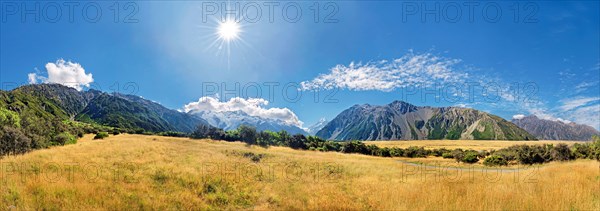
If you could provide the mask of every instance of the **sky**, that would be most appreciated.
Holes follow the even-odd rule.
[[[497,115],[509,120],[532,114],[545,119],[586,124],[600,129],[600,4],[596,1],[522,2],[481,2],[345,1],[341,2],[309,1],[264,2],[260,1],[181,1],[121,2],[109,1],[87,2],[33,1],[21,2],[1,1],[0,6],[0,82],[4,91],[28,83],[61,83],[80,90],[95,89],[135,94],[184,112],[196,109],[220,111],[242,110],[249,114],[278,119],[306,128],[322,118],[330,120],[342,111],[356,104],[384,105],[398,99],[420,106],[456,106],[474,108]]]

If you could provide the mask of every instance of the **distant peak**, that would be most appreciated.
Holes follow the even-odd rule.
[[[398,100],[395,100],[389,104],[411,104],[404,101]]]

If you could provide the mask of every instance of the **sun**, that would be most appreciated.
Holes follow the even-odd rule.
[[[233,20],[226,20],[228,21],[221,22],[218,27],[217,29],[217,33],[220,39],[221,39],[228,42],[239,38],[239,35],[241,31],[239,23]]]

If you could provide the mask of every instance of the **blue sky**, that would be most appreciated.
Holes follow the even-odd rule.
[[[227,41],[219,50],[217,32],[219,15],[224,11],[222,2],[153,2],[118,3],[119,13],[115,17],[115,2],[81,3],[75,7],[71,21],[64,2],[39,2],[38,21],[35,14],[23,14],[22,10],[35,8],[36,2],[2,2],[0,26],[0,81],[4,90],[14,88],[14,84],[28,84],[28,74],[35,73],[36,83],[69,81],[86,90],[86,85],[106,91],[129,92],[128,83],[135,83],[135,94],[157,101],[170,108],[183,110],[202,96],[216,97],[214,93],[203,89],[208,84],[217,84],[219,89],[234,89],[239,82],[238,94],[219,93],[220,104],[201,107],[211,109],[231,106],[227,100],[232,97],[263,98],[270,103],[254,100],[243,105],[275,118],[288,118],[290,112],[307,126],[322,118],[331,119],[343,110],[355,104],[386,104],[394,100],[404,100],[416,105],[473,107],[509,119],[518,114],[535,114],[544,118],[585,123],[600,129],[600,4],[592,1],[570,2],[489,2],[467,7],[464,2],[369,2],[347,1],[330,4],[315,1],[281,2],[275,7],[271,22],[268,17],[269,9],[264,2],[241,2],[237,12],[246,12],[239,22],[241,32],[238,39],[232,40],[227,51]],[[491,100],[477,87],[485,87],[501,94]],[[445,90],[422,97],[423,90],[433,90],[432,86]],[[290,19],[295,18],[294,6],[301,8],[302,14],[295,23]],[[468,84],[474,84],[473,100],[467,99]],[[265,83],[278,85],[271,96]],[[219,10],[215,16],[207,10],[213,4]],[[253,21],[255,14],[257,4],[261,15],[260,20]],[[96,15],[93,8],[103,13],[96,22],[91,21]],[[424,14],[425,10],[435,9],[437,3],[439,9],[432,14]],[[319,16],[315,23],[315,2],[318,6]],[[292,99],[298,92],[303,94],[298,101]],[[315,100],[313,91],[319,89],[319,99]],[[520,93],[508,92],[518,85]],[[257,83],[262,91],[260,95],[255,93]],[[287,84],[288,98],[282,96]],[[464,91],[446,91],[457,87]],[[449,96],[456,96],[459,100],[448,100]],[[94,82],[85,79],[90,73]],[[443,98],[435,102],[434,95]],[[500,11],[502,16],[496,16],[495,11]],[[229,5],[235,9],[235,1]]]

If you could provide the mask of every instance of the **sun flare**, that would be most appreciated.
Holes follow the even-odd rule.
[[[228,20],[220,23],[217,30],[220,39],[227,41],[230,41],[239,38],[240,31],[240,26],[236,21],[232,20]]]

